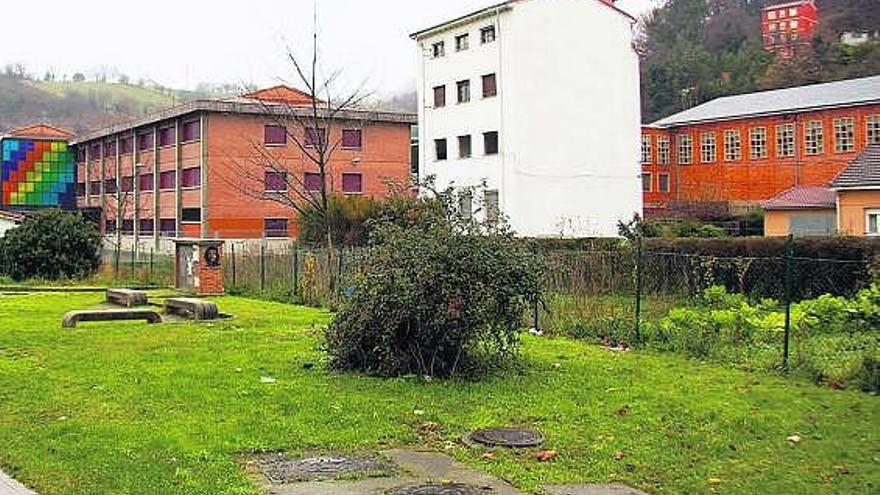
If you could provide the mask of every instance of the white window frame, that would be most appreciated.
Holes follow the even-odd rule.
[[[455,44],[456,52],[460,52],[468,50],[471,47],[469,42],[470,38],[469,33],[464,33],[455,37]]]
[[[680,134],[677,136],[678,162],[679,165],[689,165],[693,164],[693,137],[689,134]],[[682,152],[686,150],[686,154]],[[685,161],[684,157],[688,158]],[[686,141],[687,145],[684,145]]]
[[[850,153],[855,151],[855,119],[852,117],[842,117],[833,120],[835,143],[835,153]]]
[[[650,172],[644,172],[641,174],[642,184],[642,193],[654,193],[653,182],[653,174]],[[645,188],[645,181],[646,177],[648,181],[648,189]]]
[[[805,154],[809,156],[816,156],[824,154],[825,150],[824,137],[824,122],[820,120],[816,120],[812,121],[809,121],[804,124],[804,138]]]
[[[670,138],[667,136],[658,136],[657,141],[657,161],[659,165],[669,165],[671,156],[670,151]]]
[[[669,193],[671,189],[671,178],[669,173],[659,173],[658,176],[658,191],[661,193]],[[666,179],[666,188],[662,187],[663,182],[661,180],[664,176]]]
[[[775,20],[777,17],[776,12],[774,11],[770,11],[767,15],[768,20]]]
[[[495,25],[484,26],[486,27],[481,28],[480,33],[481,44],[486,44],[494,42],[497,40],[497,29]],[[488,39],[487,32],[492,32],[491,39]]]
[[[876,115],[870,115],[866,117],[866,137],[868,145],[875,144],[880,144],[880,114]]]
[[[445,52],[445,41],[439,41],[432,44],[432,58],[436,59],[445,57],[446,53]]]
[[[715,132],[703,132],[700,137],[701,163],[706,164],[713,164],[717,162],[717,136]]]
[[[653,143],[652,136],[648,135],[642,135],[641,158],[641,164],[652,164],[652,147]]]
[[[865,209],[865,236],[876,237],[880,236],[880,208]],[[877,223],[878,229],[875,233],[870,231],[870,219],[873,215],[877,217]]]
[[[763,126],[758,126],[749,129],[750,143],[750,157],[752,160],[765,159],[769,157],[768,149],[767,132],[767,128]]]
[[[742,149],[741,134],[739,130],[735,129],[728,129],[724,131],[724,160],[727,162],[740,161],[742,157]]]
[[[775,127],[777,151],[776,156],[779,158],[790,158],[796,156],[796,135],[795,124],[791,123],[786,123],[784,124],[779,124]]]

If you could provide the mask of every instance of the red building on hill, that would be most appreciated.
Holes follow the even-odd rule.
[[[827,186],[867,145],[880,143],[880,75],[865,78],[719,98],[643,127],[642,153],[644,202],[647,215],[695,205],[723,206],[734,213],[757,207],[763,201],[795,186]]]
[[[797,0],[766,7],[762,10],[762,23],[763,45],[766,50],[774,52],[783,57],[792,57],[801,49],[809,47],[819,20],[817,7],[814,0]]]

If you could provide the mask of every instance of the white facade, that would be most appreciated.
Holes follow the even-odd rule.
[[[19,225],[19,221],[10,217],[0,214],[0,238],[4,237],[7,231],[12,229]]]
[[[534,237],[574,237],[617,236],[617,221],[628,220],[642,209],[640,173],[640,106],[638,57],[633,48],[633,19],[598,0],[515,0],[413,35],[419,46],[419,72],[420,178],[434,176],[439,188],[476,186],[486,181],[488,191],[497,191],[500,209],[519,235]],[[483,97],[483,77],[495,74],[498,95]],[[498,154],[486,154],[484,134],[498,132]],[[470,81],[470,101],[458,103],[457,82]],[[471,136],[471,156],[462,156],[458,137]],[[434,88],[445,86],[445,106],[435,106]],[[447,159],[438,159],[436,141],[446,139]],[[482,42],[481,30],[492,27],[495,31],[495,41]],[[457,50],[457,37],[468,35],[468,49]],[[434,57],[435,44],[443,42],[445,55]]]

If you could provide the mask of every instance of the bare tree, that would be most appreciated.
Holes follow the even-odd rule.
[[[114,235],[115,239],[110,243],[114,245],[114,271],[118,276],[121,258],[122,240],[124,232],[124,223],[130,212],[133,212],[135,200],[132,188],[125,187],[121,184],[117,184],[115,193],[105,195],[107,201],[105,210],[108,214],[112,213],[116,224]]]
[[[341,132],[334,132],[344,122],[358,121],[362,127],[371,120],[372,113],[359,110],[360,105],[372,94],[364,90],[363,83],[353,90],[343,91],[338,89],[341,70],[323,72],[319,59],[319,46],[317,29],[313,29],[311,53],[308,59],[301,58],[288,46],[286,56],[291,65],[296,85],[302,87],[303,101],[297,102],[281,99],[258,99],[253,103],[262,106],[262,113],[271,118],[279,133],[283,132],[287,143],[292,143],[301,156],[304,163],[296,163],[282,150],[268,146],[261,140],[251,140],[250,145],[253,152],[250,157],[229,157],[237,172],[226,179],[230,186],[254,199],[276,203],[292,210],[299,215],[316,215],[322,226],[328,249],[332,254],[333,242],[328,213],[328,206],[333,187],[331,167],[334,155],[342,146]],[[319,177],[318,184],[307,184],[303,168],[316,170]],[[265,179],[267,172],[281,186],[266,190]]]

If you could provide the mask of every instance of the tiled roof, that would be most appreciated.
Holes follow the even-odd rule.
[[[37,138],[60,139],[68,140],[74,138],[74,134],[65,130],[42,123],[14,129],[8,132],[8,137],[25,138]]]
[[[831,187],[839,189],[880,188],[880,144],[875,144],[869,146],[850,163],[832,182]]]
[[[705,122],[729,120],[740,118],[775,115],[812,110],[852,106],[861,104],[880,103],[880,76],[870,77],[818,84],[718,98],[703,104],[657,121],[650,125],[661,128]]]
[[[762,207],[766,210],[780,210],[803,209],[826,208],[831,209],[836,208],[836,195],[835,191],[827,187],[815,186],[798,186],[787,190],[768,200],[762,203]]]

